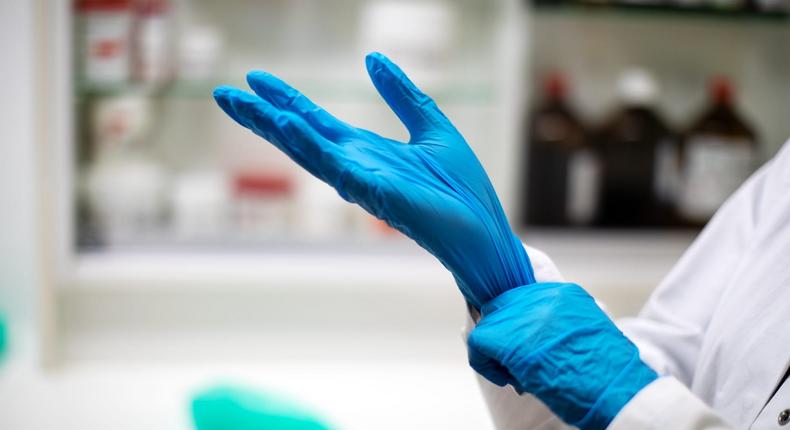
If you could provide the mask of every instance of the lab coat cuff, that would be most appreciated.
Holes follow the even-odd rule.
[[[730,428],[715,412],[698,398],[684,385],[673,377],[665,376],[657,379],[649,384],[634,396],[622,409],[606,429],[611,430],[631,430],[635,429],[646,430],[673,429],[677,430],[708,429],[724,430]]]

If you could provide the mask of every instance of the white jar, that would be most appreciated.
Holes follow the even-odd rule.
[[[80,42],[81,62],[81,78],[89,84],[116,84],[128,81],[130,74],[130,54],[132,17],[131,2],[127,0],[109,1],[86,1],[78,2],[78,10],[81,27]]]

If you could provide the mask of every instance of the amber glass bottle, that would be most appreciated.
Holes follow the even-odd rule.
[[[595,139],[595,145],[601,161],[602,182],[598,207],[597,224],[614,227],[646,227],[668,224],[667,172],[661,168],[667,164],[663,159],[672,153],[673,141],[671,132],[656,110],[658,91],[656,83],[648,73],[639,69],[631,69],[622,75],[618,84],[618,90],[621,106],[604,124]]]
[[[754,131],[742,118],[735,108],[734,90],[730,81],[724,78],[716,78],[711,81],[709,88],[709,104],[686,132],[681,150],[681,183],[677,204],[677,211],[682,220],[691,225],[700,226],[705,224],[719,207],[753,171],[756,159],[757,140]]]
[[[564,76],[558,73],[551,73],[543,82],[541,102],[532,110],[528,122],[526,161],[527,170],[523,178],[526,183],[522,184],[522,205],[523,224],[553,226],[585,223],[588,201],[594,201],[594,197],[586,195],[592,191],[579,188],[580,181],[579,176],[585,174],[584,160],[579,161],[585,146],[585,130],[577,116],[568,105],[566,99],[568,87]]]

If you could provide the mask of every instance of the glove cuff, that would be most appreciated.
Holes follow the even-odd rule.
[[[492,313],[501,308],[507,307],[513,300],[523,300],[523,296],[527,290],[530,297],[540,296],[544,292],[550,291],[563,286],[572,284],[561,282],[537,282],[520,286],[504,291],[492,299],[485,303],[480,308],[480,314],[485,315]],[[583,291],[584,290],[577,286],[576,287]]]
[[[605,389],[582,420],[572,424],[582,430],[605,430],[623,408],[638,392],[658,378],[657,373],[640,359],[637,350],[625,367],[611,383]]]
[[[601,322],[594,319],[576,319],[578,325],[565,331],[562,336],[553,338],[547,343],[543,343],[543,350],[536,352],[512,352],[507,355],[520,357],[521,363],[515,368],[520,368],[526,373],[513,375],[517,381],[529,381],[539,374],[543,375],[546,382],[562,363],[544,359],[548,352],[559,344],[570,342],[585,349],[591,359],[599,361],[608,357],[608,363],[603,376],[585,373],[596,369],[575,368],[567,371],[598,382],[586,388],[590,391],[579,393],[584,399],[547,392],[559,387],[553,386],[530,386],[527,390],[543,400],[558,416],[568,423],[582,430],[604,430],[621,410],[639,391],[657,378],[656,372],[641,361],[637,347],[627,340],[608,317],[602,316]],[[540,302],[554,302],[559,297],[575,296],[575,303],[585,303],[601,312],[592,296],[576,284],[546,282],[522,286],[504,292],[481,307],[483,317],[510,307],[516,302],[525,310]],[[581,339],[595,334],[609,341],[621,355],[609,356],[600,347],[606,343],[593,342],[586,345]]]

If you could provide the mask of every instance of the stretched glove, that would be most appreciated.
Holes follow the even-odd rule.
[[[370,213],[411,238],[433,255],[451,272],[467,301],[477,308],[508,289],[535,282],[528,257],[518,238],[512,233],[497,196],[482,166],[464,139],[431,98],[420,91],[399,68],[382,55],[374,52],[366,57],[366,66],[374,86],[410,132],[410,142],[403,143],[354,127],[335,118],[279,79],[264,72],[250,72],[247,77],[248,83],[257,95],[226,86],[215,89],[214,96],[221,108],[236,121],[273,144],[314,176],[334,187],[345,200],[358,204]]]
[[[539,283],[511,289],[481,307],[482,318],[468,337],[469,362],[474,369],[493,383],[502,386],[510,384],[519,392],[527,392],[536,396],[564,421],[583,430],[605,429],[626,403],[641,389],[657,378],[657,374],[640,360],[638,348],[626,338],[596,304],[593,298],[578,285],[564,283]]]

